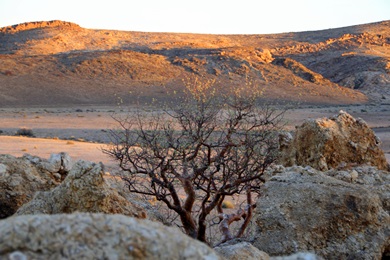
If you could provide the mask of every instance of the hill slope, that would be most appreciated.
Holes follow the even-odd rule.
[[[208,79],[216,79],[221,88],[227,88],[235,84],[244,84],[247,76],[264,88],[264,98],[320,104],[345,104],[390,99],[390,21],[321,31],[264,35],[212,35],[134,32],[84,29],[75,24],[59,21],[25,23],[23,24],[0,28],[0,107],[14,106],[93,105],[116,105],[118,95],[126,102],[134,102],[140,98],[169,98],[165,88],[178,89],[183,87],[182,80],[195,76]]]

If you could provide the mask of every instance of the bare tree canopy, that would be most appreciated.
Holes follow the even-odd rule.
[[[245,93],[239,89],[226,95],[216,94],[209,83],[202,83],[197,81],[188,87],[184,97],[178,98],[178,102],[163,110],[148,114],[139,112],[124,118],[115,118],[122,129],[111,131],[113,146],[103,151],[114,158],[125,173],[122,178],[127,182],[130,192],[152,196],[163,203],[178,215],[183,229],[189,236],[205,242],[209,241],[206,230],[210,222],[210,214],[217,215],[223,242],[243,235],[252,215],[252,211],[255,206],[252,196],[259,193],[265,171],[278,157],[278,134],[281,129],[283,112],[273,109],[269,106],[259,106],[256,102],[259,92]],[[222,206],[225,199],[238,194],[246,195],[246,204],[236,212],[226,215]],[[235,235],[230,233],[229,226],[232,222],[241,220],[242,224]]]

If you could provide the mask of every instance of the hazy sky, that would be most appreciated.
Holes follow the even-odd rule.
[[[0,27],[31,21],[52,20],[62,20],[76,23],[85,28],[108,29],[135,31],[164,32],[182,32],[227,34],[248,33],[252,34],[315,30],[339,27],[386,20],[390,20],[390,0],[235,0],[180,0],[111,0],[107,1],[91,0],[68,0],[64,1],[46,0],[0,0]]]

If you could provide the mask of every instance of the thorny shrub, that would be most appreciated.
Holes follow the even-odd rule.
[[[221,243],[243,235],[250,222],[256,204],[253,196],[259,194],[264,179],[262,177],[265,171],[278,158],[278,132],[281,131],[284,112],[257,103],[262,90],[249,83],[242,88],[233,88],[233,91],[222,94],[213,87],[213,83],[196,80],[188,85],[183,95],[165,108],[146,113],[138,111],[123,117],[114,117],[121,129],[110,131],[112,145],[103,151],[116,160],[123,171],[122,179],[127,183],[130,192],[153,197],[168,208],[173,219],[179,219],[184,232],[194,238],[209,244],[213,234],[207,235],[207,228],[217,223],[221,234]],[[240,208],[233,212],[229,209],[230,214],[226,214],[225,199],[240,195],[246,201]],[[234,235],[230,229],[231,224],[238,221],[240,223]]]

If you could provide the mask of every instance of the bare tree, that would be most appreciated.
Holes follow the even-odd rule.
[[[131,192],[155,197],[178,215],[185,233],[198,240],[208,243],[206,232],[210,213],[218,214],[220,231],[222,232],[222,242],[242,236],[252,217],[252,212],[256,205],[253,200],[252,196],[259,193],[261,185],[264,181],[262,177],[265,171],[278,157],[278,131],[280,130],[283,113],[268,106],[263,107],[256,105],[256,95],[249,97],[235,92],[220,97],[206,85],[195,83],[195,87],[189,89],[186,95],[175,105],[156,113],[149,119],[146,114],[140,112],[125,118],[115,118],[122,129],[111,132],[113,146],[103,151],[118,161],[121,169],[126,173],[122,177],[127,183]],[[234,213],[225,214],[222,206],[225,199],[238,194],[246,195],[246,205]],[[236,234],[232,234],[229,228],[230,224],[241,219],[242,223]]]

